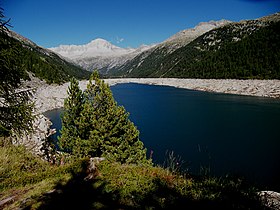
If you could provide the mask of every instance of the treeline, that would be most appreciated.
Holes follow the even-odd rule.
[[[28,79],[27,71],[33,73],[37,77],[45,80],[49,83],[61,83],[67,81],[69,81],[71,77],[75,77],[79,79],[86,79],[90,77],[90,72],[84,70],[79,67],[64,60],[55,54],[51,52],[41,48],[28,45],[27,43],[21,42],[7,35],[8,34],[4,31],[0,33],[0,40],[2,56],[3,59],[9,59],[13,56],[13,61],[18,70],[21,74],[23,79]]]

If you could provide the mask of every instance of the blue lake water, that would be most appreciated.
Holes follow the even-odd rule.
[[[231,174],[241,176],[260,185],[275,190],[280,190],[280,101],[268,98],[232,95],[202,92],[163,86],[157,86],[134,84],[120,84],[111,87],[115,98],[119,105],[123,105],[130,114],[130,118],[140,130],[140,137],[148,151],[148,157],[152,149],[153,157],[155,163],[162,164],[166,158],[166,151],[174,151],[175,156],[180,156],[185,163],[184,168],[194,174],[200,174],[202,167],[209,169],[212,175],[222,175]],[[54,123],[54,127],[61,128],[60,117],[61,110],[54,110],[46,113]]]

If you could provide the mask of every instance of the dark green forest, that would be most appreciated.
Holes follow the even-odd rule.
[[[47,50],[41,48],[37,46],[32,46],[27,43],[18,40],[9,36],[8,36],[6,32],[1,32],[0,37],[1,57],[13,57],[13,61],[16,67],[17,66],[22,79],[28,79],[28,75],[27,72],[31,72],[37,77],[41,79],[45,79],[49,83],[62,83],[66,81],[69,81],[71,77],[75,77],[79,79],[88,79],[91,73],[75,65],[62,59],[57,55]]]
[[[194,41],[191,45],[179,50],[166,59],[163,66],[166,67],[162,70],[167,73],[163,76],[170,77],[185,77],[198,78],[237,79],[280,79],[280,53],[279,49],[280,43],[280,22],[278,22],[270,25],[270,26],[261,28],[256,32],[236,42],[226,42],[218,49],[214,46],[208,50],[201,52],[199,49],[195,48],[196,43],[202,43],[201,37]],[[175,59],[173,58],[182,54],[186,56],[181,56],[180,60],[172,69],[172,71],[168,71],[171,67],[169,64]],[[226,27],[220,30],[227,30]]]
[[[280,22],[270,22],[266,25],[260,27],[258,21],[252,21],[247,24],[242,25],[237,23],[228,25],[211,31],[199,37],[184,47],[178,49],[171,54],[165,53],[169,50],[163,47],[156,49],[142,61],[140,65],[140,57],[136,57],[132,62],[128,63],[117,73],[113,76],[138,77],[168,77],[189,78],[242,79],[280,79]]]

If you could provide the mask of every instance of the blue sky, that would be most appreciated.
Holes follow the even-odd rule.
[[[104,38],[112,43],[122,47],[137,47],[142,44],[159,43],[181,30],[193,27],[201,22],[224,19],[235,21],[246,19],[253,19],[278,12],[280,11],[280,0],[78,0],[0,0],[0,6],[4,8],[5,15],[11,19],[11,23],[14,31],[30,39],[39,45],[45,47],[53,47],[62,44],[85,44],[96,38]]]

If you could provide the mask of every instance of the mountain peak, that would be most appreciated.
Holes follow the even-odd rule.
[[[93,40],[87,44],[86,45],[94,47],[98,47],[103,48],[101,47],[106,48],[117,48],[119,47],[115,46],[108,41],[104,39],[100,38],[98,38]]]
[[[97,38],[93,40],[89,43],[97,43],[95,42],[104,43],[111,43],[106,40],[102,38]]]

